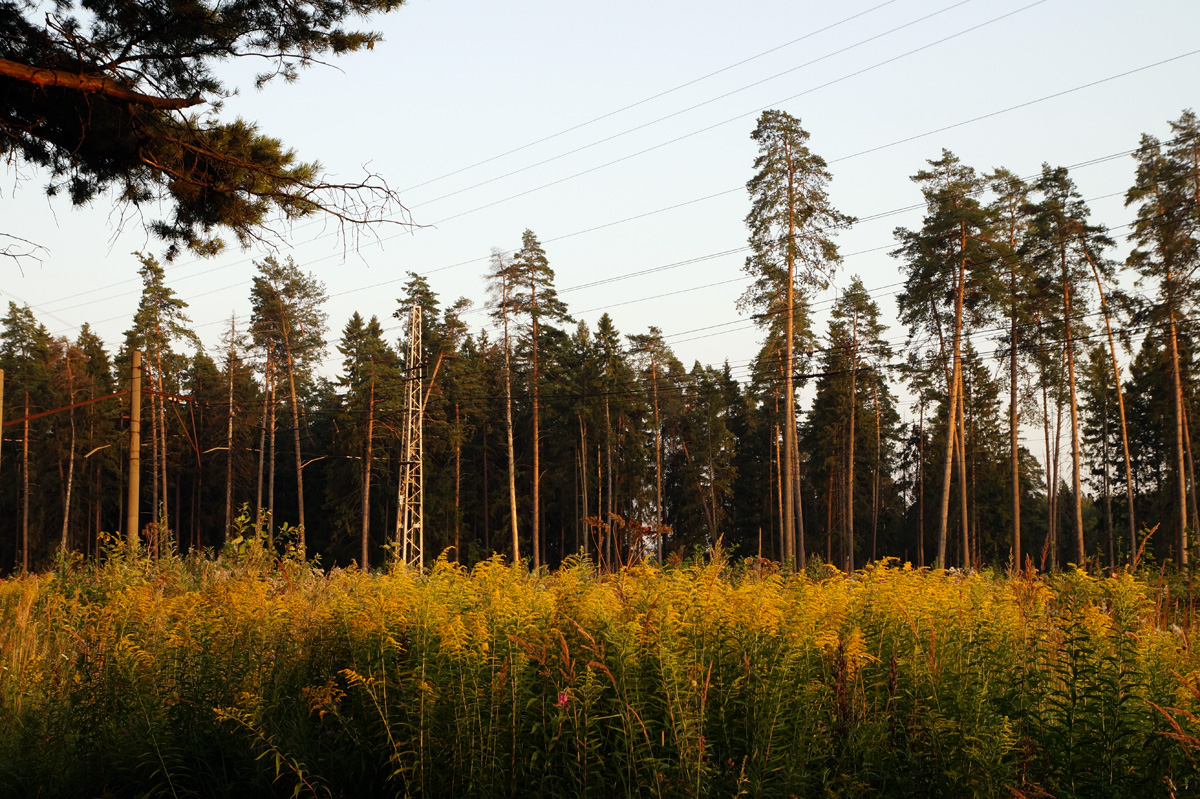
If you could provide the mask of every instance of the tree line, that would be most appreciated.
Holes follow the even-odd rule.
[[[979,172],[945,150],[912,176],[926,204],[920,226],[895,230],[900,332],[890,332],[873,293],[854,275],[836,292],[823,331],[815,321],[814,298],[831,285],[840,263],[836,234],[856,221],[829,201],[830,172],[796,117],[767,110],[751,135],[759,150],[748,185],[749,286],[738,302],[763,330],[763,344],[743,379],[731,367],[680,363],[657,326],[623,335],[606,313],[593,326],[575,319],[557,293],[551,261],[533,230],[523,231],[518,248],[491,253],[486,308],[437,297],[424,277],[410,272],[394,314],[401,321],[420,306],[422,353],[414,360],[404,340],[389,340],[383,322],[354,313],[335,334],[328,325],[323,284],[288,257],[256,261],[249,319],[232,317],[218,348],[205,349],[157,259],[139,254],[142,296],[123,342],[111,351],[87,324],[74,339],[52,336],[29,308],[10,303],[0,325],[5,427],[0,449],[0,569],[45,567],[60,551],[95,555],[125,516],[131,353],[143,353],[142,486],[137,515],[146,547],[215,548],[257,532],[329,562],[379,566],[395,555],[405,391],[417,381],[424,402],[425,548],[468,564],[500,553],[541,567],[584,552],[609,569],[642,558],[684,557],[719,540],[736,553],[805,565],[815,558],[848,569],[887,556],[932,566],[1115,564],[1143,557],[1188,564],[1200,526],[1190,425],[1198,390],[1192,375],[1200,260],[1200,124],[1191,110],[1170,123],[1167,139],[1144,135],[1133,153],[1137,176],[1128,191],[1130,255],[1116,261],[1114,232],[1094,221],[1068,170],[1047,164],[1030,178],[1002,168]],[[486,310],[491,324],[474,331],[464,316]],[[1021,441],[1031,435],[1049,457],[1039,460]],[[329,358],[341,363],[335,377],[318,368]],[[909,397],[910,421],[901,421],[901,395]]]

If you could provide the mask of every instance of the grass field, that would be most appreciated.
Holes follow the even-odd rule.
[[[759,564],[729,564],[719,556],[693,564],[600,575],[585,561],[548,575],[489,561],[468,572],[442,561],[424,574],[401,569],[385,574],[319,570],[250,542],[215,559],[133,558],[115,551],[103,565],[68,564],[51,573],[0,581],[0,796],[420,796],[424,797],[837,796],[1151,797],[1199,795],[1200,660],[1190,645],[1190,604],[1175,593],[1185,583],[1159,576],[959,575],[884,565],[848,577],[828,570],[792,576]]]

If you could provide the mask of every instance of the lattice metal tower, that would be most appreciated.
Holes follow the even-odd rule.
[[[400,467],[396,536],[397,556],[408,564],[422,567],[424,546],[423,525],[423,418],[424,414],[422,324],[422,307],[414,302],[410,317],[405,381],[406,391],[402,458]]]

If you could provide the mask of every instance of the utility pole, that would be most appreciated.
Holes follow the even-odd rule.
[[[422,307],[415,302],[411,311],[406,371],[405,425],[403,435],[403,448],[400,472],[396,536],[397,556],[406,564],[423,567],[424,540],[423,531],[423,417],[424,411],[422,325]]]
[[[140,444],[141,422],[141,352],[132,351],[132,377],[130,399],[130,435],[129,474],[126,529],[127,542],[131,553],[135,551],[138,541],[138,516],[140,485]]]

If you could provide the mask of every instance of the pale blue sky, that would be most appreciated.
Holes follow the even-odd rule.
[[[740,377],[760,338],[734,305],[742,290],[747,199],[744,189],[755,153],[749,136],[760,108],[777,106],[799,117],[833,172],[832,197],[841,211],[864,218],[921,202],[910,176],[945,146],[981,171],[1002,165],[1031,176],[1043,163],[1072,165],[1134,148],[1142,131],[1166,136],[1167,120],[1200,103],[1200,54],[928,136],[923,134],[1200,49],[1200,3],[1195,0],[908,0],[819,3],[776,0],[568,3],[545,0],[418,0],[377,23],[386,40],[374,49],[306,72],[298,83],[245,91],[227,104],[227,113],[247,116],[340,178],[353,179],[365,163],[401,192],[416,221],[431,227],[411,232],[384,226],[349,254],[329,224],[308,221],[286,230],[279,249],[327,283],[332,340],[353,311],[390,320],[407,270],[425,273],[446,303],[461,295],[484,302],[483,270],[491,247],[515,248],[526,226],[542,238],[570,310],[591,323],[607,308],[624,334],[659,325],[684,364],[729,360]],[[73,336],[86,320],[114,347],[128,325],[140,291],[132,250],[162,250],[130,219],[122,229],[109,202],[81,211],[42,196],[43,175],[9,168],[0,187],[2,227],[47,246],[43,265],[0,264],[0,300],[28,301],[51,332]],[[207,346],[214,349],[231,311],[247,316],[251,260],[269,251],[258,249],[200,261],[185,255],[167,271]],[[894,227],[919,225],[920,210],[864,221],[838,239],[846,258],[837,282],[859,273],[891,318],[899,265],[887,255]],[[1121,197],[1133,175],[1132,159],[1124,157],[1073,172],[1098,220],[1117,227],[1132,218]],[[776,48],[774,52],[517,152],[463,169]],[[589,288],[571,287],[685,261],[686,265]],[[475,328],[488,321],[479,313],[467,317]]]

